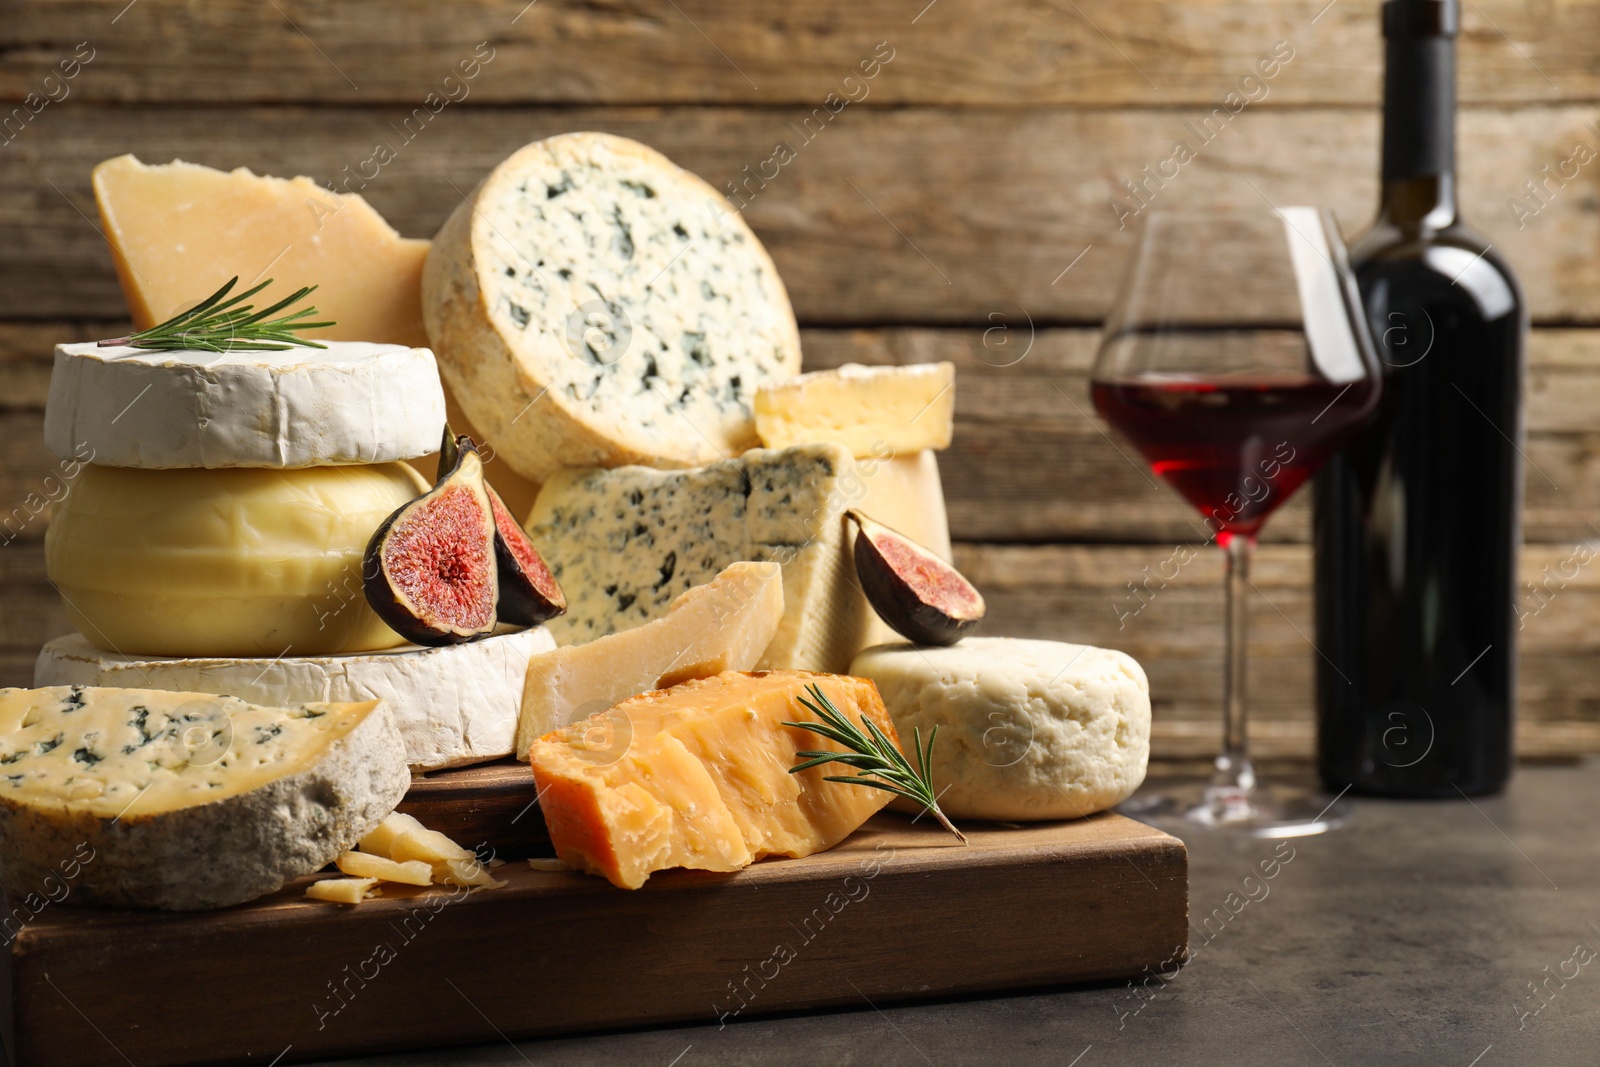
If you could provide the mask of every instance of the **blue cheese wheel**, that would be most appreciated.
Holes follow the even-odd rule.
[[[423,273],[424,319],[444,378],[466,415],[514,470],[541,483],[562,467],[692,467],[722,459],[758,444],[751,405],[758,385],[799,372],[799,333],[787,295],[767,251],[717,191],[650,148],[622,137],[576,132],[527,145],[497,166],[443,226],[432,245]]]

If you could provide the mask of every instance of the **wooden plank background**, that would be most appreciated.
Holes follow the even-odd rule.
[[[116,334],[124,313],[87,184],[93,163],[122,152],[338,182],[384,142],[396,155],[362,191],[406,236],[430,236],[468,188],[514,147],[560,131],[597,128],[639,138],[749,202],[743,211],[775,256],[803,324],[807,367],[951,359],[960,366],[956,444],[941,458],[959,561],[991,598],[992,631],[1089,641],[1128,649],[1152,674],[1160,755],[1214,751],[1221,666],[1220,561],[1204,551],[1141,610],[1129,589],[1196,534],[1189,510],[1120,452],[1088,405],[1084,379],[1130,243],[1113,202],[1137,181],[1234,91],[1247,103],[1176,177],[1148,186],[1157,207],[1327,203],[1352,234],[1370,218],[1376,193],[1380,50],[1374,2],[1347,0],[810,0],[479,0],[443,5],[416,0],[249,3],[239,0],[0,0],[0,400],[0,511],[21,533],[0,549],[0,684],[26,683],[39,641],[69,628],[44,575],[40,542],[48,514],[30,517],[54,461],[39,440],[52,343]],[[1525,578],[1541,587],[1524,598],[1520,736],[1527,755],[1600,751],[1600,684],[1590,667],[1600,642],[1600,575],[1561,567],[1579,543],[1600,541],[1600,160],[1600,0],[1467,3],[1459,49],[1464,210],[1518,268],[1535,320],[1529,363]],[[1306,501],[1298,498],[1274,519],[1259,556],[1250,677],[1259,749],[1288,756],[1310,753],[1311,636]],[[456,98],[409,138],[403,124],[431,91]],[[797,157],[765,183],[747,179],[782,141]],[[445,82],[460,61],[493,54],[470,82]],[[1269,79],[1256,72],[1273,51],[1293,53]],[[870,81],[858,64],[893,53]],[[60,62],[93,55],[65,80]]]

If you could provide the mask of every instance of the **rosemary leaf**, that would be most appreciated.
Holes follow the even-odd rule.
[[[829,763],[837,763],[858,769],[854,776],[824,776],[825,781],[877,788],[920,804],[965,845],[968,838],[952,824],[939,807],[931,776],[931,754],[938,727],[931,731],[926,747],[922,745],[919,728],[913,731],[913,745],[917,766],[913,767],[899,748],[868,716],[861,716],[865,731],[851,723],[826,696],[818,685],[814,683],[806,688],[811,700],[804,696],[798,698],[800,704],[819,718],[821,722],[786,722],[782,725],[803,729],[829,739],[843,746],[847,751],[800,751],[795,754],[804,761],[789,769],[791,774]]]
[[[128,336],[99,341],[99,347],[124,346],[157,350],[195,350],[221,353],[239,350],[286,350],[294,347],[327,348],[325,344],[297,336],[295,331],[325,328],[337,324],[332,321],[302,321],[318,312],[315,307],[302,308],[276,318],[272,317],[296,304],[315,290],[316,286],[302,287],[287,297],[259,311],[244,301],[272,285],[272,278],[225,300],[239,280],[236,276],[202,302],[162,323]]]

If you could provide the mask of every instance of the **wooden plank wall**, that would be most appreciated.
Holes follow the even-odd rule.
[[[88,180],[93,163],[120,152],[314,178],[361,190],[405,235],[428,237],[485,171],[521,143],[561,131],[598,128],[642,139],[736,196],[781,268],[804,326],[808,367],[952,358],[960,367],[957,442],[942,460],[959,560],[990,596],[994,631],[1090,641],[1128,649],[1151,670],[1162,755],[1214,750],[1220,670],[1220,562],[1203,552],[1140,609],[1129,588],[1196,535],[1187,509],[1118,452],[1088,408],[1084,378],[1129,246],[1130,181],[1161,207],[1317,203],[1332,206],[1349,234],[1362,228],[1374,205],[1380,44],[1371,0],[592,0],[378,0],[246,2],[242,0],[0,0],[0,435],[0,513],[27,519],[0,554],[0,684],[26,683],[39,640],[68,628],[43,573],[41,504],[53,462],[39,439],[52,342],[116,334],[123,308],[97,226]],[[1600,539],[1600,229],[1595,176],[1600,173],[1600,0],[1467,3],[1459,52],[1464,208],[1520,271],[1536,323],[1530,350],[1526,578],[1540,587],[1523,598],[1522,749],[1544,755],[1600,750],[1600,682],[1591,668],[1600,639],[1600,575],[1568,563],[1577,544]],[[1309,754],[1311,649],[1306,502],[1297,499],[1273,522],[1259,557],[1251,681],[1259,747],[1281,754]],[[1172,178],[1147,178],[1206,117],[1219,129]],[[450,101],[436,113],[423,108],[429,92]],[[794,158],[773,164],[780,142]]]

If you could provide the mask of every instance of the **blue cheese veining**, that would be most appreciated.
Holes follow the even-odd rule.
[[[808,445],[779,450],[754,449],[738,458],[691,470],[665,471],[636,467],[561,472],[544,485],[529,521],[529,531],[568,594],[568,613],[547,624],[560,644],[576,643],[631,628],[662,616],[674,599],[691,587],[711,581],[726,565],[743,560],[780,563],[783,571],[784,618],[759,666],[842,672],[868,633],[873,614],[853,578],[844,512],[867,494],[868,482],[847,450],[837,445]]]
[[[0,689],[0,886],[24,895],[82,843],[95,853],[74,889],[81,903],[173,909],[219,907],[271,892],[288,879],[318,869],[355,842],[397,805],[409,783],[403,745],[392,717],[380,702],[311,704],[272,709],[222,695],[57,685],[39,689]]]
[[[468,415],[508,463],[529,477],[544,482],[560,467],[613,466],[631,463],[680,468],[728,457],[756,443],[752,406],[756,387],[799,371],[799,337],[787,295],[768,255],[744,222],[710,186],[645,146],[611,135],[583,133],[559,136],[527,146],[502,163],[452,216],[434,242],[424,273],[424,313],[445,377]]]

